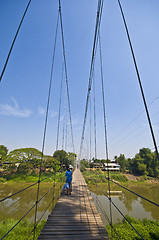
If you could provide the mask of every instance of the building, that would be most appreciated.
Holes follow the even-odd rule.
[[[116,163],[104,163],[104,170],[116,171],[120,171],[120,165]]]

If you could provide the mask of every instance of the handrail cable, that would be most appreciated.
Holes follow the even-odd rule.
[[[57,152],[58,148],[59,136],[60,124],[61,110],[62,95],[63,83],[63,76],[64,68],[64,64],[62,64],[62,71],[61,80],[60,93],[59,106],[58,119],[57,134],[56,150]]]
[[[33,229],[29,235],[28,238],[31,236],[34,230],[34,227],[38,227],[37,226],[43,217],[46,212],[50,206],[52,202],[52,199],[51,201],[43,213],[40,218],[37,222],[35,226],[34,225]]]
[[[11,198],[11,197],[16,195],[21,192],[23,192],[23,191],[28,189],[33,186],[37,184],[38,182],[35,183],[25,188],[21,189],[21,190],[16,192],[16,193],[10,195],[0,200],[0,202],[2,202],[7,199]]]
[[[159,204],[156,203],[144,197],[139,194],[138,194],[135,192],[125,187],[114,181],[110,179],[109,181],[110,181],[121,187],[126,190],[132,193],[141,198],[154,205],[158,207],[159,207]],[[107,178],[106,177],[106,179],[107,179]]]
[[[26,215],[28,215],[31,210],[46,196],[51,190],[54,186],[52,187],[39,199],[38,198],[38,202],[37,200],[36,202],[27,212],[27,214],[26,212],[20,220],[18,220],[18,222],[6,233],[0,240],[4,239],[9,233],[10,232],[26,217]]]
[[[101,189],[96,183],[92,180],[95,184],[100,190],[108,199],[110,202],[111,200],[111,202],[113,205],[124,218],[135,231],[143,240],[145,240],[143,237],[136,229],[125,216],[119,209],[111,199],[110,197],[109,199],[109,196],[102,190]]]
[[[61,1],[59,0],[59,13],[60,17],[61,33],[62,40],[63,52],[64,63],[65,71],[65,75],[67,94],[68,107],[69,111],[69,118],[70,122],[71,134],[72,140],[73,152],[75,153],[74,141],[73,134],[72,122],[71,111],[70,101],[69,90],[68,80],[67,71],[66,59],[64,39],[64,34],[63,27],[62,18],[61,5]]]
[[[0,202],[2,202],[7,199],[12,197],[13,196],[17,195],[18,193],[22,192],[35,185],[39,182],[39,181],[38,181],[34,183],[25,188],[22,189],[16,192],[15,193],[8,196],[2,199],[0,199]],[[47,177],[41,180],[40,181],[41,182],[49,178],[51,178],[49,177],[51,176]]]
[[[144,197],[133,191],[129,189],[114,181],[109,178],[109,181],[110,181],[121,187],[126,190],[132,193],[133,194],[134,194],[139,197],[154,205],[158,207],[159,207],[159,204],[156,203]],[[108,179],[108,177],[105,176],[97,173],[96,174],[106,179],[107,181]]]
[[[95,202],[99,205],[98,206],[102,212],[104,216],[107,220],[112,229],[116,235],[119,240],[120,240],[120,239],[114,227],[112,227],[114,226],[110,224],[110,222],[109,218],[107,214],[103,208],[100,201],[98,197],[96,195],[96,198],[97,202]]]
[[[125,127],[121,130],[113,137],[111,139],[109,142],[110,143],[114,140],[112,139],[116,139],[120,134],[121,136],[121,133],[127,129],[133,122],[136,122],[134,121],[140,117],[138,116],[141,116],[144,111],[145,113],[145,110],[142,111],[132,120],[125,126],[127,127]],[[159,100],[159,96],[155,98],[148,106],[149,108],[158,98]]]
[[[7,66],[11,53],[17,37],[22,24],[28,9],[31,2],[31,0],[29,0],[29,1],[23,15],[17,30],[12,43],[10,49],[6,60],[2,71],[0,77],[0,83],[1,81]]]
[[[44,150],[45,144],[46,134],[48,118],[49,109],[50,101],[51,92],[53,76],[54,63],[55,55],[56,46],[57,38],[58,29],[59,21],[59,13],[58,11],[57,22],[55,36],[53,51],[52,61],[51,68],[50,81],[49,85],[48,96],[46,110],[45,120],[44,127],[43,137],[42,144],[42,149],[41,153],[42,152],[40,168],[39,175],[39,181],[41,177],[42,166],[42,163],[44,154]],[[40,186],[40,182],[38,183],[37,194],[37,199],[36,204],[37,202],[38,204],[39,192]],[[36,205],[35,211],[35,215],[34,222],[36,226],[37,216],[37,204]],[[34,229],[34,240],[35,238],[35,227]]]
[[[96,23],[94,37],[93,47],[92,54],[91,63],[89,79],[88,89],[87,94],[85,110],[83,126],[82,134],[81,139],[80,150],[79,155],[79,159],[80,159],[82,151],[84,138],[85,129],[87,116],[88,107],[90,92],[91,92],[92,80],[93,69],[95,58],[95,51],[97,42],[98,34],[98,29],[100,26],[101,19],[103,6],[103,0],[98,0],[97,14],[96,19]]]
[[[126,30],[127,36],[133,59],[134,65],[135,67],[138,80],[141,92],[144,104],[146,113],[147,115],[148,122],[149,124],[150,130],[152,137],[156,153],[158,161],[159,161],[159,157],[156,141],[153,129],[151,122],[151,121],[147,105],[146,100],[143,89],[141,81],[139,72],[135,56],[133,48],[131,41],[130,36],[127,25],[123,10],[121,5],[120,0],[118,0],[119,7],[121,12],[124,24]]]

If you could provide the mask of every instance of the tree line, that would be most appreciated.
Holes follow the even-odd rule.
[[[52,156],[48,155],[42,155],[42,152],[35,148],[22,148],[13,150],[8,153],[8,149],[5,145],[0,145],[0,160],[1,170],[2,168],[1,175],[5,171],[9,173],[29,174],[34,173],[38,173],[40,168],[41,162],[42,160],[42,171],[44,172],[48,171],[55,172],[60,170],[61,169],[66,168],[67,165],[75,165],[76,154],[71,152],[67,152],[63,150],[56,150]]]
[[[131,173],[137,175],[145,175],[153,177],[159,177],[159,164],[156,153],[151,151],[149,148],[143,148],[138,151],[140,152],[136,154],[134,158],[126,158],[124,154],[120,154],[119,156],[115,156],[114,159],[114,161],[120,165],[120,171],[124,173]],[[112,162],[108,159],[109,160],[99,159],[91,159],[94,160],[90,163],[87,162],[89,161],[83,160],[82,159],[81,164],[82,170],[89,167],[92,167],[92,162],[97,163],[101,163]]]

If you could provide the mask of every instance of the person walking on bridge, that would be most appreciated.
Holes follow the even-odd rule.
[[[71,169],[67,166],[66,175],[65,173],[66,178],[67,188],[67,195],[71,195],[72,187],[72,173]]]

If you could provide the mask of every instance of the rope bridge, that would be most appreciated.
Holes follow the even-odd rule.
[[[42,152],[40,164],[39,178],[37,182],[28,186],[13,194],[7,197],[0,200],[0,203],[14,196],[27,190],[36,185],[37,185],[37,195],[35,203],[1,239],[1,240],[5,238],[33,209],[35,210],[34,225],[32,232],[35,240],[36,238],[36,229],[39,223],[52,203],[52,209],[54,208],[55,202],[55,191],[56,173],[54,173],[54,177],[53,186],[41,197],[39,197],[40,183],[48,179],[46,178],[42,179],[42,166],[44,159],[44,154],[46,134],[49,110],[50,100],[53,78],[54,65],[57,37],[59,25],[61,29],[61,34],[63,54],[63,62],[61,84],[58,120],[57,133],[56,150],[58,149],[59,143],[59,130],[61,111],[61,102],[63,83],[63,73],[65,73],[66,100],[68,109],[69,119],[71,134],[73,153],[75,153],[74,141],[72,124],[71,109],[68,79],[67,72],[66,55],[64,37],[61,6],[61,1],[59,0],[59,5],[57,21],[53,51],[51,70],[47,102],[46,107],[46,111],[42,144]],[[84,118],[82,131],[80,148],[79,155],[79,160],[83,159],[82,158],[83,145],[85,137],[85,132],[88,110],[90,105],[90,113],[91,111],[91,97],[92,83],[93,85],[93,96],[94,104],[93,108],[94,112],[94,132],[95,140],[94,138],[95,152],[95,158],[97,158],[96,137],[96,110],[95,85],[94,72],[96,55],[98,46],[99,44],[101,78],[102,94],[103,115],[104,123],[105,145],[105,158],[109,160],[108,151],[107,124],[106,123],[106,109],[104,89],[103,62],[102,64],[102,50],[100,32],[101,23],[104,0],[98,0],[97,12],[93,45],[91,63],[86,101]],[[97,197],[99,206],[101,209],[111,227],[111,239],[113,239],[114,233],[118,238],[118,234],[113,227],[112,220],[112,206],[116,208],[116,209],[134,230],[138,234],[141,239],[144,239],[142,235],[137,231],[121,211],[111,199],[110,183],[112,182],[122,188],[158,207],[159,205],[125,187],[120,184],[113,181],[110,177],[109,169],[107,164],[108,173],[108,177],[105,177],[108,185],[108,195],[104,192],[102,190],[94,180],[94,183],[107,198],[109,202],[110,217],[102,207]],[[121,14],[126,32],[132,56],[144,104],[149,126],[157,158],[156,161],[159,160],[158,150],[147,105],[136,60],[131,40],[126,21],[120,0],[118,0],[118,3]],[[0,76],[0,81],[2,81],[3,76],[6,70],[7,65],[16,40],[26,14],[31,3],[31,0],[28,3],[16,33],[3,68],[2,72]],[[37,221],[38,206],[42,199],[44,199],[51,190],[53,191],[53,196],[50,202],[45,210],[39,219]],[[93,231],[88,223],[88,225],[83,232],[88,233],[86,240],[89,239],[89,236]],[[58,227],[56,220],[56,211],[58,212],[55,207],[55,215],[54,212],[50,216],[51,218],[55,218],[54,222],[55,228]],[[100,229],[104,232],[101,239],[109,239],[101,224]],[[78,204],[79,216],[81,217],[82,204],[79,200],[80,207]],[[63,133],[62,150],[64,146],[64,134],[65,130],[63,125]],[[89,215],[85,215],[85,222],[89,223]],[[62,183],[58,191],[61,196],[62,188]],[[81,191],[76,191],[76,195],[79,196]],[[62,195],[57,205],[57,209],[59,203],[64,196]],[[91,130],[90,132],[90,150],[91,148]],[[62,177],[62,166],[60,169]],[[78,186],[82,187],[84,182]],[[84,202],[85,207],[88,203]],[[97,215],[96,211],[92,214]],[[87,196],[89,194],[87,190],[86,192]],[[92,124],[90,117],[90,125]],[[88,199],[89,203],[92,200]],[[86,211],[89,209],[85,208],[85,209]],[[99,174],[96,172],[97,176]],[[61,182],[63,181],[61,177]],[[81,181],[78,179],[79,183]],[[103,175],[99,175],[103,177]],[[98,220],[100,224],[100,220]],[[44,231],[46,230],[44,227]],[[60,225],[60,219],[59,222]]]

